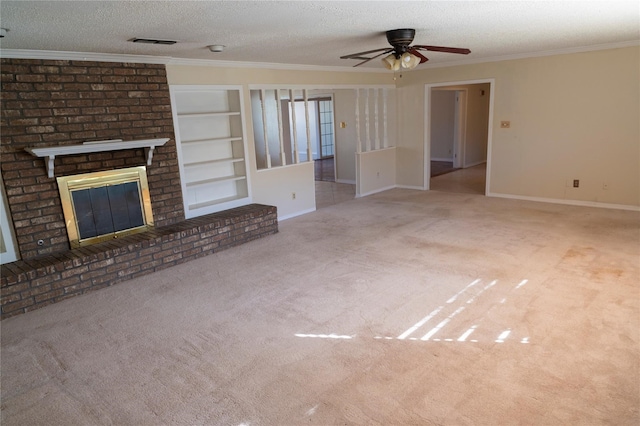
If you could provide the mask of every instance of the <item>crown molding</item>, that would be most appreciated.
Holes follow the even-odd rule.
[[[579,53],[594,51],[640,46],[640,40],[633,40],[631,41],[578,47],[563,49],[543,51],[518,54],[499,56],[486,58],[468,59],[438,63],[421,65],[420,69],[411,70],[416,71],[433,68],[439,68],[466,65],[513,60],[559,55]]]
[[[172,65],[201,66],[223,67],[232,68],[255,68],[266,69],[287,70],[310,71],[356,72],[363,73],[388,73],[388,70],[384,69],[360,68],[337,66],[328,66],[312,65],[292,64],[257,62],[227,61],[180,58],[171,58],[171,62],[166,63]]]
[[[65,60],[107,62],[146,63],[171,65],[200,66],[235,68],[252,68],[284,70],[320,71],[374,73],[388,73],[387,69],[380,69],[328,66],[256,62],[227,61],[200,59],[179,58],[167,56],[117,54],[85,52],[54,51],[11,49],[0,49],[0,58],[28,59]]]
[[[200,59],[179,58],[167,56],[135,55],[86,52],[53,51],[39,50],[9,49],[0,49],[0,58],[64,60],[108,62],[143,63],[173,65],[219,67],[230,68],[248,68],[309,71],[347,72],[370,73],[390,73],[385,69],[361,68],[337,66],[327,66],[292,64],[257,62],[227,61]],[[468,59],[421,65],[419,69],[410,70],[403,70],[403,72],[413,72],[429,69],[522,59],[603,50],[640,46],[640,40],[633,40],[624,42],[594,45],[563,49],[525,53],[484,58]]]
[[[160,64],[166,64],[172,57],[141,55],[113,54],[102,53],[84,52],[53,51],[39,50],[7,49],[0,49],[0,57],[4,58],[25,59],[62,60],[88,61],[109,62],[143,63]]]

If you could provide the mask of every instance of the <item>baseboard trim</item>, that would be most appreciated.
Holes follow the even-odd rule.
[[[311,208],[313,209],[309,209],[301,211],[300,211],[287,215],[279,217],[278,216],[278,221],[282,221],[306,214],[311,213],[317,210],[316,208]]]
[[[406,185],[397,185],[394,187],[401,189],[408,189],[415,190],[426,191],[426,189],[425,187]]]
[[[355,180],[337,179],[336,178],[336,183],[348,184],[352,184],[355,185],[356,183],[356,181]]]
[[[576,200],[556,199],[552,198],[536,197],[517,195],[497,193],[492,192],[487,194],[488,197],[502,198],[529,201],[550,203],[555,204],[569,205],[587,207],[591,207],[622,210],[633,211],[640,211],[640,206],[627,205],[606,203],[586,201]]]
[[[392,185],[385,187],[381,188],[362,194],[356,194],[355,198],[359,198],[375,194],[381,192],[387,191],[388,190],[393,189],[397,187],[396,185]]]
[[[453,158],[439,158],[433,157],[429,160],[434,161],[452,162],[453,162]]]
[[[462,167],[464,168],[468,168],[472,167],[486,163],[486,160],[484,161],[475,162],[470,164],[466,164]]]

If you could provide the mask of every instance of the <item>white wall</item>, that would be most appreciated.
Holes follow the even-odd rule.
[[[483,84],[465,85],[467,102],[465,130],[465,140],[463,164],[462,167],[469,167],[486,162],[487,156],[488,132],[489,109],[490,103],[490,84]]]
[[[357,173],[359,178],[359,185],[357,186],[356,197],[360,197],[394,188],[396,185],[396,147],[360,153],[356,154]]]
[[[506,196],[564,202],[630,207],[640,207],[640,131],[638,123],[640,115],[640,77],[639,73],[640,47],[622,48],[468,65],[426,69],[406,73],[398,80],[399,118],[398,165],[398,184],[410,187],[422,187],[424,180],[424,108],[425,84],[473,81],[491,79],[495,80],[492,123],[493,131],[488,162],[490,168],[489,195]],[[566,185],[574,179],[580,179],[580,189]],[[500,128],[500,121],[510,121],[511,127],[507,129]]]
[[[315,191],[314,168],[313,161],[299,164],[257,171],[255,175],[253,189],[253,202],[276,206],[279,220],[285,219],[316,210],[315,199]]]
[[[333,93],[334,98],[335,140],[335,156],[336,178],[336,182],[356,184],[356,160],[355,155],[357,138],[355,121],[355,90],[348,89],[346,90],[335,90]],[[344,121],[346,127],[342,128],[339,124]]]

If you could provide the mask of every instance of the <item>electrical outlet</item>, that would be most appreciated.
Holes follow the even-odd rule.
[[[574,188],[578,188],[579,186],[579,179],[574,179],[573,182],[573,186]]]
[[[292,195],[292,200],[295,200],[296,198],[296,194],[297,193],[293,192],[292,193],[291,197]]]

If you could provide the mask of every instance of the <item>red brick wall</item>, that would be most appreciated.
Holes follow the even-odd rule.
[[[152,166],[146,166],[155,225],[161,227],[184,220],[184,215],[168,85],[164,65],[97,62],[37,60],[3,58],[0,63],[1,83],[0,166],[16,234],[19,252],[23,260],[70,249],[56,179],[47,177],[44,160],[30,155],[24,148],[76,144],[90,140],[120,139],[127,140],[170,138],[169,142],[155,151]],[[143,148],[101,153],[64,156],[55,159],[55,177],[142,165],[146,163]],[[38,240],[45,243],[38,246]]]

